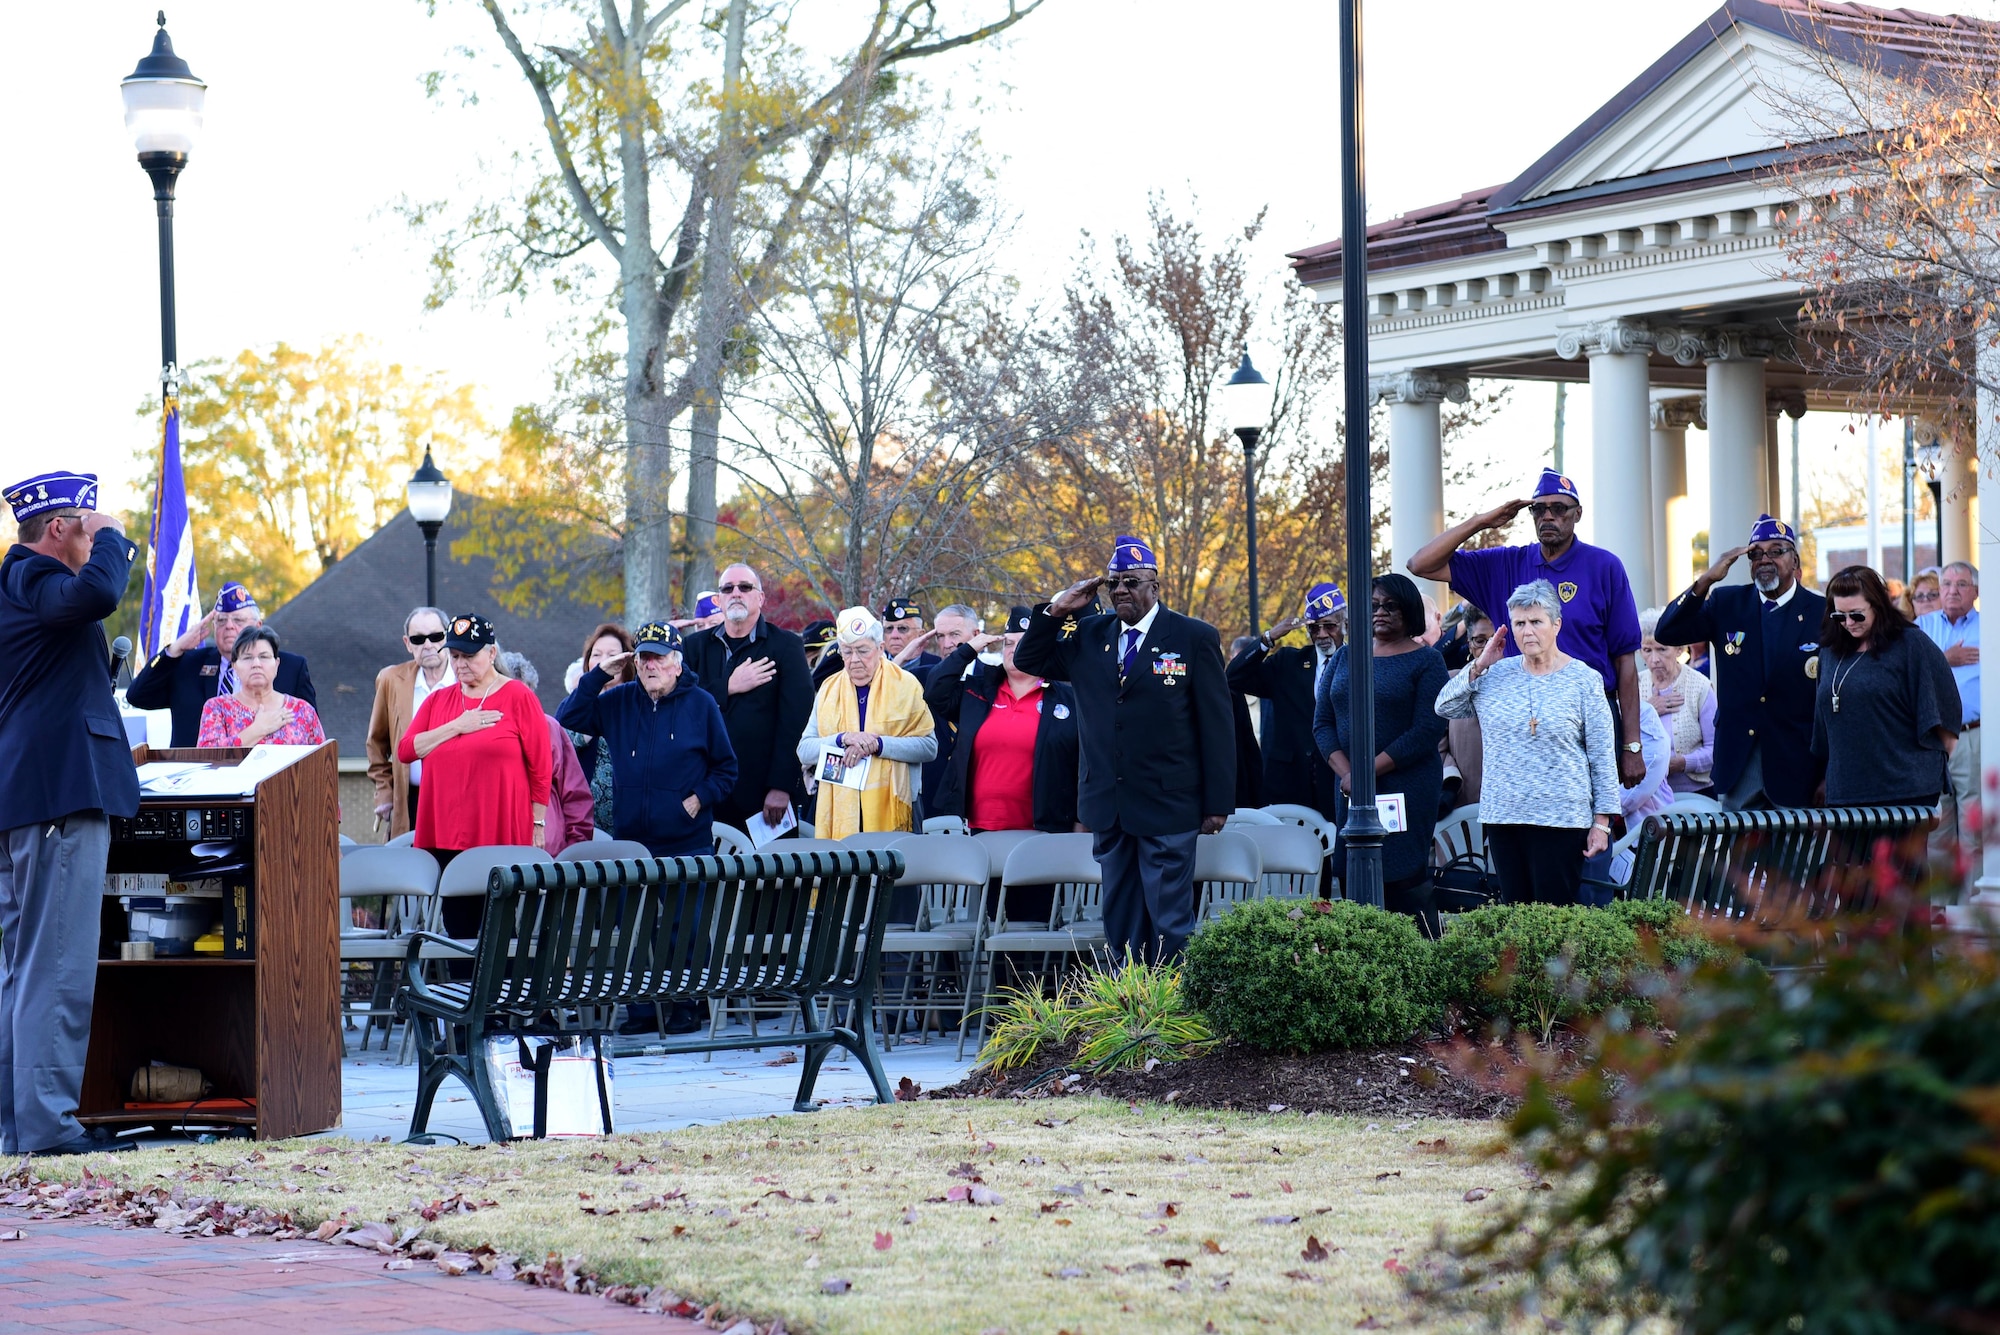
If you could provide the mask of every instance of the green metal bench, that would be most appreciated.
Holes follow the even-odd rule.
[[[1872,904],[1876,888],[1878,847],[1886,840],[1894,857],[1899,846],[1932,827],[1936,811],[1922,806],[1880,806],[1728,812],[1660,813],[1646,818],[1635,847],[1631,876],[1622,884],[1587,878],[1586,884],[1616,889],[1623,897],[1672,899],[1694,914],[1768,920],[1801,910],[1809,920]]]
[[[599,1054],[616,1006],[647,1002],[662,1006],[749,994],[784,998],[798,1005],[804,1030],[776,1040],[770,1035],[706,1037],[668,1044],[668,1052],[699,1052],[797,1043],[805,1048],[795,1110],[810,1112],[817,1075],[830,1048],[841,1047],[863,1063],[881,1103],[894,1101],[871,1031],[890,890],[903,871],[902,855],[894,849],[536,864],[497,868],[490,874],[481,933],[475,946],[421,931],[410,939],[407,977],[396,1006],[419,1036],[418,1088],[410,1135],[423,1134],[437,1092],[446,1076],[456,1076],[471,1090],[493,1140],[509,1139],[512,1128],[483,1058],[488,1038],[514,1037],[528,1066],[527,1038],[588,1037]],[[469,982],[426,981],[418,957],[427,944],[473,957]],[[536,1135],[545,1132],[549,1044],[536,1070]],[[833,1008],[844,1005],[849,1024],[834,1025]],[[608,1096],[599,1075],[599,1096],[609,1125]],[[821,998],[833,1003],[823,1026],[818,1012]]]

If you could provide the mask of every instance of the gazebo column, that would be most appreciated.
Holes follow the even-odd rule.
[[[1660,606],[1690,586],[1697,572],[1693,571],[1693,506],[1686,490],[1686,428],[1704,423],[1702,398],[1698,394],[1653,400],[1651,407],[1651,469],[1655,524],[1654,537],[1656,579],[1652,603]]]
[[[1598,322],[1560,334],[1556,349],[1562,357],[1588,356],[1592,407],[1592,506],[1597,544],[1614,553],[1622,561],[1636,598],[1644,601],[1655,591],[1654,513],[1651,457],[1650,354],[1654,346],[1654,332],[1641,322],[1620,319]]]
[[[1978,330],[1975,413],[1977,474],[2000,469],[2000,392],[1992,388],[2000,383],[2000,332],[1990,327]],[[1978,895],[2000,901],[2000,838],[1989,836],[1982,841],[1982,863],[1975,883]],[[1982,572],[2000,570],[2000,526],[1995,517],[1985,517],[1978,530],[1978,565]],[[2000,719],[2000,671],[1980,673],[1981,719]],[[2000,791],[2000,745],[1982,748],[1981,792],[1990,795]],[[1980,650],[1982,663],[1989,658],[2000,664],[2000,617],[1982,618],[1980,624]]]
[[[1421,369],[1373,376],[1370,383],[1375,399],[1388,403],[1390,474],[1390,530],[1392,569],[1402,571],[1416,551],[1444,531],[1441,413],[1442,402],[1465,403],[1470,396],[1466,379],[1447,373]],[[1419,580],[1419,587],[1443,604],[1444,590],[1430,581]],[[1350,599],[1359,596],[1352,587],[1347,591]]]
[[[1805,394],[1798,389],[1767,390],[1767,442],[1766,483],[1763,511],[1798,528],[1801,517],[1787,512],[1788,498],[1781,485],[1781,415],[1798,421],[1806,414]]]
[[[1702,335],[1702,352],[1706,367],[1706,413],[1708,422],[1710,487],[1709,544],[1710,558],[1746,542],[1758,517],[1763,511],[1770,449],[1766,409],[1765,366],[1771,347],[1769,339],[1739,330],[1715,330]],[[1737,562],[1726,582],[1736,583],[1749,581],[1747,562]]]
[[[1970,466],[1968,453],[1959,441],[1947,441],[1942,462],[1941,514],[1942,546],[1938,562],[1968,561],[1980,567],[1974,521],[1974,501],[1977,494],[1978,470]]]

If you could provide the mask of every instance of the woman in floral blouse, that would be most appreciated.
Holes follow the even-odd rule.
[[[289,745],[317,745],[328,740],[314,708],[304,700],[279,693],[273,687],[278,665],[279,637],[272,629],[260,626],[243,631],[232,649],[230,666],[235,682],[233,691],[207,701],[203,707],[197,746],[206,748],[249,747],[262,743]]]

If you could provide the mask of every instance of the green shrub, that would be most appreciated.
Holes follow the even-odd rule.
[[[1641,953],[1641,935],[1624,916],[1597,908],[1528,904],[1491,906],[1453,917],[1437,949],[1437,966],[1442,999],[1477,1021],[1506,1020],[1546,1037],[1556,1025],[1587,1014],[1599,1014],[1632,994],[1628,985]]]
[[[1719,943],[1703,932],[1677,902],[1664,899],[1617,900],[1603,910],[1621,919],[1640,933],[1651,933],[1658,942],[1659,963],[1669,971],[1683,972],[1697,965],[1733,953],[1733,947]]]
[[[1932,933],[1923,892],[1866,918],[1820,924],[1824,931],[1753,938],[1779,964],[1815,966],[1775,972],[1738,951],[1721,951],[1658,1003],[1672,1036],[1600,1022],[1583,1026],[1590,1059],[1566,1071],[1534,1071],[1509,1132],[1553,1188],[1508,1203],[1457,1249],[1459,1263],[1438,1273],[1445,1289],[1473,1305],[1524,1280],[1545,1313],[1582,1316],[1578,1329],[1598,1329],[1600,1320],[1658,1313],[1691,1335],[1801,1331],[1856,1335],[1933,1335],[1991,1329],[2000,1304],[2000,1008],[2000,965],[1991,949]]]
[[[1148,964],[1128,959],[1122,967],[1110,970],[1085,967],[1071,974],[1051,997],[1037,989],[1000,989],[1000,1000],[985,1008],[993,1023],[978,1060],[981,1068],[1002,1071],[1023,1067],[1065,1043],[1075,1041],[1077,1063],[1101,1072],[1142,1065],[1150,1058],[1172,1062],[1198,1055],[1215,1044],[1213,1032],[1185,1001],[1179,964]]]
[[[1268,1051],[1309,1052],[1405,1041],[1436,1022],[1439,1015],[1430,946],[1409,917],[1346,902],[1264,900],[1241,904],[1201,928],[1186,946],[1185,985],[1189,1001],[1216,1031]]]

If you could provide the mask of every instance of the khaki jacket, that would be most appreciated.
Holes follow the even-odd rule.
[[[419,668],[414,659],[382,669],[377,675],[367,741],[368,770],[374,789],[374,807],[390,802],[390,838],[411,830],[408,811],[409,767],[396,759],[397,746],[413,721],[414,682]]]

